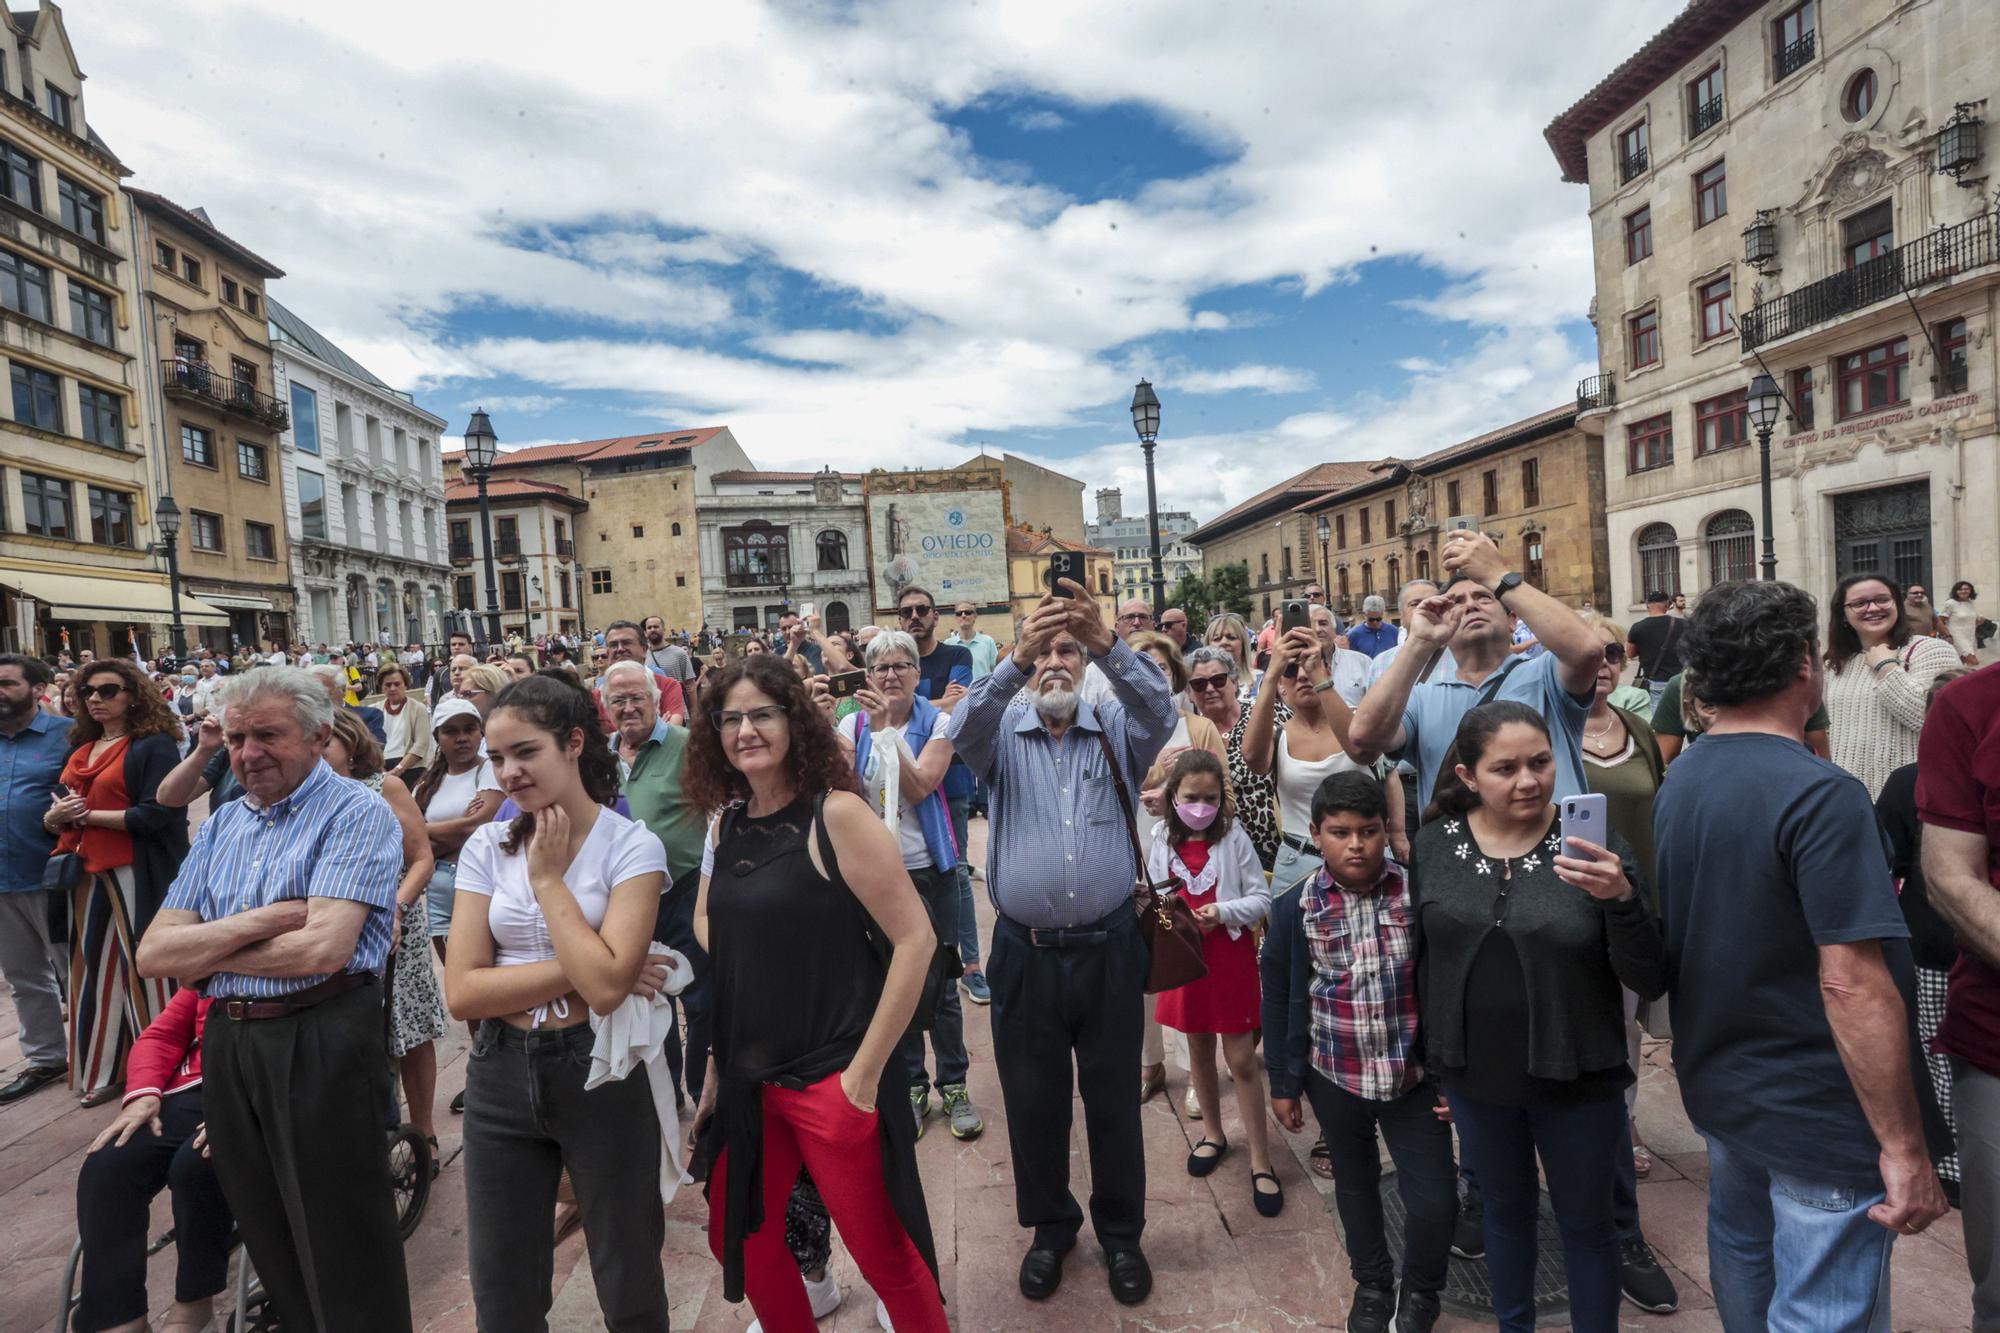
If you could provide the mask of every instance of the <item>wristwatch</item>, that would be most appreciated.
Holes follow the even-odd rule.
[[[1496,599],[1503,602],[1507,594],[1517,589],[1524,581],[1522,575],[1518,572],[1510,571],[1502,576],[1493,588],[1492,592]]]

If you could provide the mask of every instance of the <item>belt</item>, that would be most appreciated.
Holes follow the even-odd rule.
[[[232,998],[217,999],[214,1006],[231,1020],[261,1020],[288,1017],[305,1011],[322,1002],[376,981],[376,974],[361,972],[342,972],[327,980],[293,993],[268,999]]]
[[[1059,949],[1095,946],[1108,942],[1119,928],[1136,927],[1136,916],[1128,904],[1119,908],[1097,921],[1072,927],[1032,927],[1005,917],[998,917],[999,923],[1010,928],[1034,948]]]

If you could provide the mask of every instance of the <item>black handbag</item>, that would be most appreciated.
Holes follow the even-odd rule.
[[[44,870],[41,887],[44,891],[70,893],[83,882],[86,872],[80,852],[56,852],[51,855]]]
[[[1201,931],[1186,898],[1166,884],[1154,885],[1148,878],[1145,855],[1138,838],[1132,800],[1106,736],[1100,730],[1097,734],[1123,815],[1135,863],[1132,903],[1150,957],[1144,993],[1156,994],[1183,986],[1207,975]]]

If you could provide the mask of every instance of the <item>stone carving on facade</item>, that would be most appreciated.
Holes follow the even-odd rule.
[[[1430,526],[1430,511],[1431,487],[1429,479],[1413,472],[1408,482],[1406,504],[1408,513],[1407,530],[1413,532],[1420,531]]]

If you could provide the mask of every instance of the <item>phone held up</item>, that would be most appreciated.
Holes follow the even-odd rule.
[[[865,670],[853,670],[846,672],[836,673],[828,677],[827,685],[829,696],[839,699],[852,697],[865,684],[866,674]]]
[[[1288,632],[1294,629],[1311,629],[1310,604],[1304,600],[1292,599],[1283,603],[1280,626],[1282,632]]]
[[[1085,573],[1083,553],[1075,551],[1056,551],[1049,556],[1048,586],[1055,595],[1061,597],[1074,597],[1074,593],[1061,585],[1060,580],[1068,580],[1085,587]]]
[[[1560,803],[1560,822],[1563,841],[1562,855],[1585,860],[1596,859],[1570,845],[1569,839],[1576,838],[1601,846],[1608,846],[1608,798],[1601,793],[1564,797]]]

